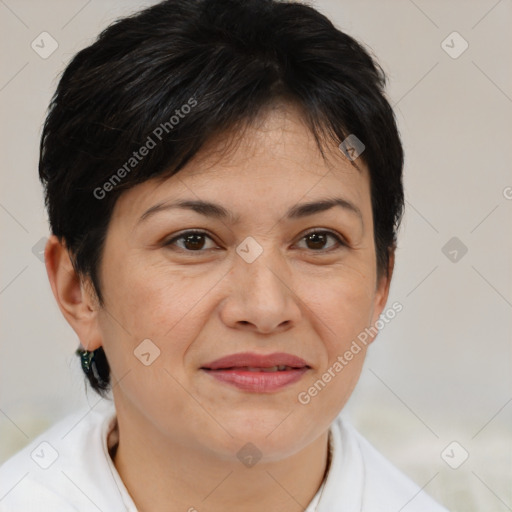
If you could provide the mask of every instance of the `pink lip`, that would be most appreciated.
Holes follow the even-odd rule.
[[[258,354],[246,352],[226,356],[209,363],[202,366],[202,368],[212,370],[248,367],[267,368],[275,366],[284,365],[296,368],[301,368],[309,366],[304,360],[300,358],[287,353]]]
[[[241,353],[224,357],[207,364],[200,368],[216,379],[247,391],[262,393],[277,391],[299,380],[310,367],[304,360],[290,354],[278,353],[263,355],[252,353]],[[288,366],[288,369],[279,371],[269,372],[255,370],[251,371],[246,367],[259,368],[270,368],[275,366]]]

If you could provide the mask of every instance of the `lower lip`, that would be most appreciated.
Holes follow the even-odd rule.
[[[214,378],[243,390],[258,393],[268,393],[280,390],[298,381],[308,369],[307,367],[298,369],[270,372],[264,372],[241,370],[231,369],[233,370],[204,370]]]

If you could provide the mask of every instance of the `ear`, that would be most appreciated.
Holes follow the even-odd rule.
[[[389,293],[391,281],[394,269],[396,244],[392,244],[394,245],[388,249],[388,273],[381,275],[377,283],[373,313],[372,316],[371,327],[375,327],[377,321],[384,310],[386,305]],[[371,342],[376,338],[377,333],[371,336]]]
[[[45,263],[48,276],[54,296],[62,313],[79,338],[84,349],[92,351],[99,348],[102,344],[98,323],[99,302],[89,281],[84,282],[74,269],[66,246],[55,235],[51,235],[46,245],[45,252]]]

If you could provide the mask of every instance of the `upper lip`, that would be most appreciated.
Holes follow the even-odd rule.
[[[303,359],[291,354],[285,353],[259,354],[246,352],[247,353],[241,353],[229,355],[213,361],[202,366],[203,369],[216,370],[237,367],[270,368],[276,366],[288,366],[296,368],[310,367]]]

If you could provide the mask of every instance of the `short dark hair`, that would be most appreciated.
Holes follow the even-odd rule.
[[[166,0],[130,16],[117,20],[102,32],[93,44],[77,53],[64,71],[51,102],[41,138],[39,174],[44,187],[51,230],[67,247],[75,269],[80,275],[89,277],[101,305],[103,301],[98,270],[108,226],[115,203],[123,191],[152,178],[165,178],[178,172],[214,136],[251,123],[269,106],[283,101],[298,106],[323,156],[325,142],[340,143],[352,133],[366,145],[361,158],[369,168],[378,275],[387,274],[390,250],[394,248],[403,210],[404,199],[402,181],[403,151],[393,111],[384,93],[386,78],[384,71],[361,44],[335,27],[326,17],[310,6],[301,3],[272,0]],[[103,348],[95,350],[96,372],[87,372],[90,383],[100,394],[110,387],[110,370]]]

